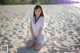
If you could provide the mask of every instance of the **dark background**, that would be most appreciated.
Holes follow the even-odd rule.
[[[42,4],[56,4],[58,2],[55,0],[0,0],[0,5],[13,5],[18,4],[16,5],[20,4],[18,5],[23,4],[39,4],[37,3]]]

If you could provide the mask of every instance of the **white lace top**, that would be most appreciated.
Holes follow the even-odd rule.
[[[38,30],[39,32],[40,27],[42,27],[43,30],[44,27],[44,17],[40,16],[42,17],[39,17],[38,21],[35,23],[35,17],[31,17],[30,21],[32,24],[33,31],[35,36],[39,35],[38,34]],[[44,32],[42,29],[42,35]]]

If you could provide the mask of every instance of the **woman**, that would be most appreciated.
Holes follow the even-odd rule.
[[[28,41],[27,43],[27,47],[31,47],[34,43],[34,47],[36,50],[40,50],[43,44],[45,43],[46,39],[45,34],[43,30],[44,26],[44,16],[42,8],[40,5],[36,5],[34,9],[33,16],[32,18],[31,16],[30,23],[30,28],[31,36]]]

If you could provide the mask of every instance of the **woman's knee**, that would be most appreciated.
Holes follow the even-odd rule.
[[[31,47],[33,44],[33,40],[28,40],[27,45],[27,47]]]
[[[42,46],[42,44],[41,43],[37,43],[36,47],[35,45],[35,50],[40,50]]]

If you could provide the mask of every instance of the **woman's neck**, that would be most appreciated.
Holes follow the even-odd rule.
[[[37,19],[40,15],[36,15]]]
[[[37,20],[39,16],[36,16],[36,18]]]

